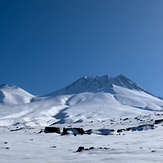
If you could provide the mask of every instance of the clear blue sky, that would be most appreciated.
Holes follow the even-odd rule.
[[[45,94],[63,87],[84,75],[99,75],[108,74],[115,76],[121,73],[125,75],[140,85],[147,90],[156,95],[163,97],[163,6],[163,0],[0,0],[0,83],[4,83],[15,84],[29,91],[34,94]]]

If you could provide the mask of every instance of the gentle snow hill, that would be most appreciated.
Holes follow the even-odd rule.
[[[89,77],[86,76],[81,78],[70,85],[64,88],[57,91],[51,93],[47,95],[35,97],[23,91],[23,94],[20,90],[22,89],[12,88],[0,89],[5,97],[5,99],[2,95],[3,104],[0,104],[0,126],[19,125],[36,127],[39,126],[44,126],[53,124],[63,126],[70,126],[87,127],[91,126],[91,128],[100,126],[104,128],[110,126],[112,120],[119,119],[125,117],[133,117],[146,115],[153,116],[157,112],[163,112],[163,100],[154,96],[150,94],[123,75],[120,75],[114,78],[109,78],[107,74],[103,76]],[[9,102],[11,105],[7,105]]]
[[[1,85],[0,86],[0,103],[7,104],[11,104],[9,105],[16,104],[22,104],[29,103],[34,96],[22,89],[14,85],[9,85],[3,84]]]

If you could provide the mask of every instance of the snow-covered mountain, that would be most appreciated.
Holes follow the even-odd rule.
[[[99,76],[93,77],[85,76],[74,82],[70,85],[60,90],[54,92],[48,95],[51,95],[49,96],[55,95],[72,94],[76,94],[84,92],[94,92],[92,93],[102,92],[115,93],[113,87],[113,85],[115,85],[119,86],[133,90],[141,91],[145,91],[143,89],[138,86],[133,82],[124,76],[122,75],[118,75],[117,77],[113,78],[109,78],[108,74],[103,76]]]
[[[96,126],[101,125],[105,126],[113,123],[109,123],[115,119],[120,119],[124,117],[133,117],[147,115],[155,115],[156,112],[163,112],[163,100],[154,96],[150,94],[130,80],[124,76],[120,75],[114,78],[109,78],[107,74],[103,76],[89,77],[85,76],[76,81],[70,85],[64,88],[46,95],[36,97],[19,88],[15,86],[8,86],[4,85],[0,87],[0,101],[1,99],[0,108],[0,126],[4,126],[13,125],[19,124],[27,126],[44,126],[53,124],[60,125],[64,125],[71,126],[69,125],[80,126],[90,126],[88,125]]]
[[[22,104],[29,103],[34,96],[22,89],[14,85],[11,85],[4,84],[0,85],[0,103],[7,104]]]

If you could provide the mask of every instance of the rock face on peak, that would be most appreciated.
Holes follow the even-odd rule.
[[[113,86],[114,85],[120,86],[126,88],[133,90],[141,91],[145,91],[140,87],[138,86],[133,82],[129,79],[123,75],[119,75],[113,78],[109,78],[109,76],[107,75],[102,75],[104,76],[100,76],[92,77],[86,76],[82,77],[76,81],[64,88],[54,92],[48,95],[49,96],[53,95],[70,94],[76,94],[84,92],[105,92],[114,93]]]
[[[121,75],[119,75],[116,77],[112,79],[113,84],[119,86],[133,90],[142,91],[143,91],[145,90],[140,87],[135,83],[123,75],[119,74]]]
[[[34,96],[29,93],[26,91],[14,85],[3,84],[1,85],[0,86],[0,103],[12,105],[13,104],[22,104],[29,103]]]

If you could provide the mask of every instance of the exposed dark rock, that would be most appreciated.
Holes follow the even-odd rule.
[[[5,140],[4,144],[8,144],[7,140],[6,142]]]
[[[101,135],[112,135],[113,134],[115,130],[113,129],[98,129],[96,130],[92,129],[88,129],[90,130],[86,130],[84,134],[92,135],[91,134],[93,133]]]
[[[95,149],[94,147],[89,147],[91,148],[84,148],[86,149],[83,149],[87,151]]]
[[[96,149],[94,147],[90,147],[89,150],[91,150]]]
[[[4,149],[8,149],[9,151],[10,147],[4,147]]]
[[[79,134],[83,135],[85,132],[83,128],[75,128],[73,129],[77,130]]]
[[[145,130],[154,129],[154,124],[143,124],[145,125],[141,125],[134,127],[128,127],[128,128],[113,130],[115,129],[93,129],[85,130],[85,132],[83,128],[73,128],[71,127],[63,128],[62,132],[61,129],[59,127],[55,127],[49,126],[50,127],[45,127],[45,129],[40,131],[41,134],[41,132],[50,133],[57,133],[63,135],[61,136],[66,135],[74,135],[74,136],[86,134],[91,135],[92,133],[102,135],[111,135],[115,134],[115,131],[120,134],[121,133],[124,131],[141,131]],[[160,123],[160,121],[162,122],[163,120],[158,120],[154,122],[159,123]]]
[[[102,148],[106,150],[111,149],[107,147],[106,147]]]
[[[96,147],[85,148],[82,146],[80,146],[77,150],[76,152],[79,152],[92,150],[96,149],[103,150],[107,150],[111,148],[106,147],[102,147],[94,148]]]
[[[143,120],[137,117],[133,118],[137,120],[137,121],[141,121],[142,123]]]
[[[76,152],[83,152],[81,151],[85,150],[83,146],[80,146],[77,150]]]
[[[66,128],[63,128],[63,130],[61,134],[62,135],[67,135],[68,133]]]
[[[92,129],[88,129],[90,130],[86,130],[85,133],[86,134],[91,135],[92,133]]]
[[[112,135],[115,130],[113,129],[99,129],[95,131],[99,132],[96,134],[105,135]]]
[[[14,131],[18,131],[24,129],[24,127],[17,127],[14,129],[9,130],[13,132]]]
[[[67,135],[72,133],[74,136],[79,135],[83,135],[85,132],[83,128],[63,128],[63,131],[61,135]]]
[[[153,123],[158,124],[163,123],[163,119],[158,119],[160,120],[155,120],[155,122]]]
[[[132,128],[136,128],[134,127],[130,127],[125,129],[126,131],[130,131],[134,129]]]
[[[80,146],[77,150],[76,152],[81,152],[85,150],[86,151],[92,150],[96,148],[92,147],[88,148],[84,148],[83,146]]]
[[[153,152],[157,152],[154,150],[150,151]]]
[[[81,119],[74,122],[75,123],[82,123],[84,121]]]
[[[127,131],[141,131],[145,130],[154,129],[154,124],[144,124],[146,125],[142,125],[135,127],[131,127],[124,129]]]
[[[41,129],[38,133],[40,133],[44,132],[45,129]]]
[[[112,148],[107,147],[98,147],[97,149],[104,150],[108,150]]]
[[[120,133],[126,130],[124,129],[118,129],[117,132]]]
[[[44,132],[47,133],[55,133],[60,134],[61,132],[60,133],[60,128],[56,127],[45,127]]]
[[[130,118],[127,118],[123,119],[123,121],[125,121],[129,119]]]

